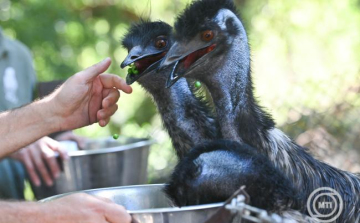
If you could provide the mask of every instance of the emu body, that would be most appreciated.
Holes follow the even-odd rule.
[[[201,143],[207,140],[217,139],[218,135],[217,124],[206,104],[200,99],[196,97],[194,92],[190,88],[186,80],[184,79],[175,84],[173,88],[169,89],[164,88],[169,70],[165,70],[160,72],[156,72],[156,68],[172,44],[171,35],[172,28],[167,24],[163,22],[151,22],[143,21],[139,23],[132,25],[122,41],[124,47],[128,49],[129,54],[121,66],[124,67],[133,63],[139,67],[141,67],[140,72],[136,76],[129,74],[126,81],[131,84],[135,80],[151,95],[159,111],[164,125],[170,136],[174,148],[179,159],[183,158],[188,151],[197,144]],[[157,42],[159,39],[162,47],[157,47]]]
[[[246,190],[250,197],[250,204],[268,211],[280,213],[291,206],[296,206],[296,201],[301,199],[289,179],[271,163],[267,157],[256,153],[256,150],[248,145],[226,140],[219,140],[202,144],[197,146],[189,152],[187,156],[177,165],[169,183],[166,189],[167,194],[171,197],[178,206],[192,205],[208,203],[222,202],[229,198],[233,192],[239,189],[239,185],[246,185]]]
[[[175,42],[161,65],[166,66],[176,62],[180,63],[179,69],[175,69],[171,75],[172,79],[170,85],[174,83],[182,76],[195,78],[203,82],[207,87],[212,97],[214,102],[222,136],[226,139],[234,140],[248,144],[255,148],[259,152],[267,156],[275,166],[282,170],[292,181],[298,191],[304,191],[304,196],[301,202],[301,207],[305,209],[307,199],[310,193],[321,187],[331,187],[341,194],[344,201],[344,210],[336,222],[353,222],[360,214],[360,180],[358,176],[348,172],[337,169],[316,159],[310,155],[306,148],[299,146],[277,128],[271,116],[260,107],[254,98],[250,64],[250,52],[246,32],[237,14],[235,6],[231,0],[200,0],[192,3],[178,18],[175,25]],[[205,54],[197,54],[210,46],[216,47]]]

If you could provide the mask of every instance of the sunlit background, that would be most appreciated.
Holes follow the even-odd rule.
[[[312,152],[322,159],[340,168],[353,171],[360,171],[359,159],[360,143],[360,0],[236,0],[237,4],[248,32],[252,51],[252,63],[253,76],[259,101],[273,114],[278,126],[300,144],[308,146]],[[131,22],[137,21],[141,17],[165,21],[172,24],[175,16],[191,1],[187,0],[53,0],[0,0],[0,25],[8,36],[19,40],[29,47],[32,51],[39,82],[61,79],[65,79],[76,72],[108,56],[114,60],[110,71],[123,77],[127,74],[123,71],[118,66],[126,56],[126,51],[120,47],[119,41]],[[77,130],[76,133],[90,137],[110,136],[114,133],[134,137],[149,137],[158,141],[152,148],[149,160],[149,183],[163,182],[175,164],[176,160],[168,135],[163,129],[160,118],[151,100],[139,85],[135,84],[133,95],[123,95],[119,102],[119,110],[105,129],[95,125]]]

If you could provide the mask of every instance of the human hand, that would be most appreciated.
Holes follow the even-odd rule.
[[[92,66],[72,76],[59,88],[52,93],[47,99],[50,103],[49,108],[54,120],[57,124],[60,131],[74,129],[98,122],[101,127],[106,126],[110,120],[110,116],[114,114],[118,108],[116,103],[120,96],[119,89],[126,93],[132,93],[132,88],[126,84],[125,81],[116,75],[102,73],[111,65],[111,59],[107,58],[99,63]]]
[[[79,149],[85,149],[86,142],[86,138],[81,136],[76,135],[72,132],[74,131],[68,131],[61,133],[54,138],[58,141],[66,141],[68,140],[76,142]]]
[[[56,141],[48,137],[43,137],[37,141],[18,151],[9,156],[18,160],[23,163],[26,169],[32,183],[36,186],[42,185],[38,173],[44,181],[47,186],[53,186],[53,180],[59,176],[60,172],[60,168],[57,161],[57,155],[60,155],[61,159],[67,159],[67,152],[61,148],[60,144]]]
[[[42,210],[44,210],[42,214],[44,220],[43,222],[79,223],[81,222],[92,223],[131,223],[131,216],[126,212],[125,208],[121,206],[114,203],[108,199],[104,198],[96,197],[86,194],[80,193],[82,194],[73,194],[50,202],[42,203],[43,207]]]

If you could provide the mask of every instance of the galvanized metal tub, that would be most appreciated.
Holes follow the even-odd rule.
[[[55,195],[76,191],[96,188],[143,184],[147,183],[147,170],[149,147],[154,141],[146,139],[122,138],[115,140],[111,138],[104,138],[102,139],[90,140],[87,145],[85,150],[75,151],[68,152],[70,159],[61,164],[63,171],[58,179],[56,179],[52,187],[47,187],[44,183],[39,187],[32,186],[36,198],[40,199]]]
[[[164,184],[155,184],[153,185],[148,185],[128,186],[108,188],[79,191],[89,194],[110,199],[116,203],[125,207],[137,222],[142,223],[202,223],[215,213],[224,203],[209,204],[205,205],[189,206],[181,208],[175,207],[162,191]],[[42,202],[51,201],[67,195],[69,194],[65,194],[48,198],[41,201]]]

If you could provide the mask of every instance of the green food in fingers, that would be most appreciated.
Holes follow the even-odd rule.
[[[196,88],[200,88],[201,86],[201,82],[200,81],[196,81],[194,85],[195,85]]]
[[[119,138],[119,135],[117,134],[113,134],[113,139],[115,139],[115,140]]]

